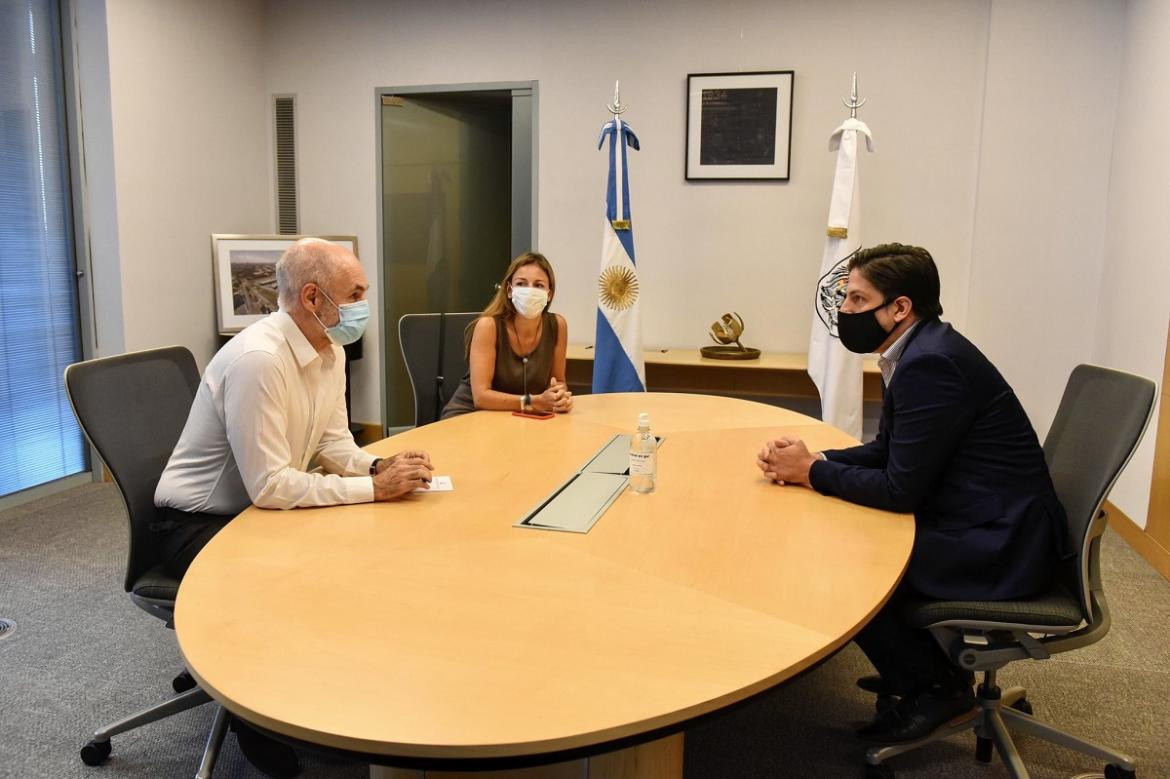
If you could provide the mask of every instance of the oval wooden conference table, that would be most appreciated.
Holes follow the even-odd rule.
[[[405,432],[369,447],[378,456],[416,447],[428,449],[437,475],[451,475],[455,491],[417,495],[400,502],[282,511],[248,509],[210,542],[191,565],[179,592],[174,620],[181,652],[199,684],[230,711],[276,734],[369,756],[374,776],[444,775],[451,770],[494,767],[506,776],[582,776],[581,760],[589,759],[589,776],[681,777],[683,727],[689,721],[748,698],[809,668],[845,644],[890,595],[906,566],[913,539],[913,520],[767,481],[755,466],[756,453],[770,436],[798,434],[813,450],[851,445],[854,439],[814,419],[764,404],[713,396],[640,393],[577,396],[573,412],[544,422],[501,412],[478,412]],[[615,432],[632,432],[640,411],[648,411],[661,443],[656,493],[623,492],[586,535],[512,526],[587,461]]]

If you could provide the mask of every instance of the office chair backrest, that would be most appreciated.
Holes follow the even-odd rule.
[[[454,393],[463,377],[468,373],[468,327],[479,318],[480,312],[461,312],[443,314],[443,344],[442,351],[443,375],[452,378],[446,382],[444,395],[439,412]]]
[[[463,313],[428,313],[403,315],[399,321],[399,334],[400,346],[411,383],[415,402],[415,426],[421,426],[438,420],[444,407],[456,390],[467,371],[467,356],[464,343],[464,333],[468,325],[478,317],[478,312]]]
[[[438,350],[441,330],[441,315],[436,313],[407,314],[400,318],[398,326],[400,346],[411,383],[415,407],[415,425],[419,426],[436,420],[441,409],[437,404],[437,392],[440,375]]]
[[[1150,418],[1156,395],[1155,383],[1141,376],[1090,365],[1080,365],[1073,370],[1044,444],[1044,450],[1057,495],[1066,512],[1070,539],[1079,553],[1069,561],[1063,573],[1066,586],[1079,596],[1086,619],[1092,617],[1088,590],[1094,585],[1096,547],[1105,524],[1096,520],[1105,499],[1139,443]]]
[[[65,372],[66,389],[76,417],[84,433],[105,464],[121,494],[129,517],[130,541],[125,584],[126,591],[147,570],[157,564],[156,542],[148,526],[155,519],[154,492],[160,477],[184,427],[200,381],[198,369],[190,351],[182,347],[168,347],[86,361],[68,366]]]

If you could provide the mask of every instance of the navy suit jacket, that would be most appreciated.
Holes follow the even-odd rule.
[[[877,439],[853,448],[825,452],[827,460],[813,463],[809,479],[815,490],[866,506],[915,514],[916,536],[905,580],[927,597],[948,600],[997,600],[1031,596],[1046,584],[1067,544],[1064,512],[1056,496],[1038,438],[1014,392],[990,361],[972,344],[949,325],[936,319],[920,322],[910,335],[885,394]]]

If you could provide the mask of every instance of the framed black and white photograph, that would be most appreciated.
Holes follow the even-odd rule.
[[[232,335],[278,309],[275,264],[286,249],[294,242],[308,236],[300,235],[258,235],[212,234],[212,255],[218,332],[223,335]],[[355,236],[315,236],[339,244],[357,255],[357,240]]]
[[[789,172],[794,70],[744,73],[690,74],[687,80],[687,121],[686,180],[789,180]]]

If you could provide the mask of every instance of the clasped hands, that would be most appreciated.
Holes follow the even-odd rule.
[[[377,465],[377,471],[373,478],[374,488],[374,497],[376,501],[385,501],[400,498],[420,488],[425,489],[429,486],[433,468],[428,454],[421,450],[407,450],[383,459]]]
[[[566,383],[551,376],[548,388],[541,395],[532,395],[532,405],[535,410],[545,412],[566,413],[570,411],[573,405],[572,394],[569,390]]]
[[[809,475],[812,464],[818,460],[818,456],[810,452],[802,440],[791,436],[782,436],[774,440],[765,443],[757,457],[757,465],[766,477],[779,484],[793,484],[810,486]]]

